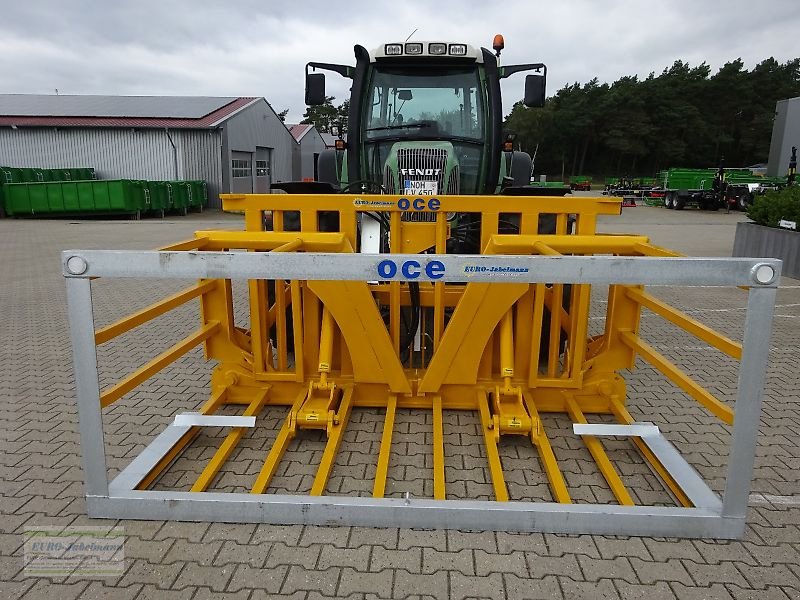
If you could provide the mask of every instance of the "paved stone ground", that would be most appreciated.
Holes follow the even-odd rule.
[[[800,598],[800,506],[799,389],[800,282],[784,278],[778,301],[748,526],[744,539],[735,542],[477,532],[128,521],[96,521],[85,518],[63,280],[59,271],[59,251],[69,248],[149,248],[190,236],[195,229],[240,227],[238,217],[210,213],[165,221],[0,221],[0,513],[0,598],[287,598],[738,598]],[[208,369],[197,350],[107,410],[104,419],[111,475],[125,466],[177,412],[194,409],[207,397]],[[654,421],[716,490],[722,489],[729,432],[642,362],[628,377],[634,417]],[[120,577],[26,577],[23,568],[23,531],[30,526],[116,525],[125,527],[125,572]],[[697,255],[730,255],[735,224],[742,216],[638,207],[603,222],[601,230],[642,232],[659,244]],[[387,493],[431,495],[429,415],[399,410]],[[645,316],[646,339],[729,402],[734,394],[735,364],[654,317]],[[448,493],[453,497],[490,497],[476,417],[467,413],[445,413]],[[332,494],[368,494],[383,423],[379,411],[355,410],[327,491]],[[191,329],[197,321],[187,306],[102,348],[99,356],[101,379],[106,385]],[[575,501],[612,502],[612,497],[581,443],[569,433],[568,421],[557,415],[546,417],[546,425]],[[735,338],[740,337],[745,293],[735,290],[661,288],[656,293]],[[98,327],[180,287],[172,283],[100,280],[93,286]],[[240,492],[249,486],[280,424],[281,415],[267,408],[258,434],[246,437],[213,488]],[[531,446],[520,439],[503,442],[502,453],[513,498],[549,499],[549,492]],[[291,493],[307,492],[323,447],[321,436],[305,432],[293,443],[270,490]],[[670,500],[627,443],[610,440],[605,446],[638,501],[660,505]],[[187,489],[219,440],[213,431],[203,436],[163,477],[158,487]],[[602,294],[595,296],[592,326],[601,327]]]

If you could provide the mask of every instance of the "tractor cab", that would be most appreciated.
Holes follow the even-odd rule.
[[[527,183],[530,171],[530,158],[524,153],[512,153],[510,139],[503,134],[500,80],[520,71],[537,71],[526,78],[524,103],[528,106],[543,106],[546,68],[542,63],[500,67],[497,60],[504,45],[501,36],[495,36],[494,52],[461,43],[429,41],[385,44],[370,52],[361,46],[355,46],[356,66],[310,62],[306,68],[306,104],[316,106],[325,102],[325,76],[316,70],[330,70],[352,79],[347,142],[340,142],[338,151],[320,157],[320,178],[342,190],[409,195],[467,194],[494,194],[507,185]]]

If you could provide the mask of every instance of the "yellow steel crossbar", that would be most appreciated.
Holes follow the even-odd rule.
[[[344,386],[344,393],[334,420],[328,429],[328,440],[310,492],[313,497],[323,495],[326,486],[340,445],[348,422],[352,407],[353,393],[353,385]]]
[[[165,246],[158,248],[162,251],[181,251],[205,249],[208,241],[206,237],[201,234],[200,235],[196,234],[197,237],[186,240]]]
[[[636,288],[627,288],[626,294],[633,300],[700,339],[735,359],[741,360],[742,345],[725,336],[720,334],[682,312],[672,307],[650,294]]]
[[[685,507],[692,507],[693,505],[689,498],[642,439],[634,435],[631,439],[652,469],[672,493],[678,501]],[[610,408],[619,421],[625,424],[631,424],[636,422],[618,398],[611,398],[609,404]]]
[[[217,284],[216,280],[205,280],[197,285],[189,287],[145,308],[96,331],[95,338],[95,344],[100,345],[157,317],[213,289]]]
[[[183,451],[188,445],[199,433],[202,428],[194,426],[181,436],[136,486],[136,490],[146,490],[157,480],[164,471]],[[214,413],[226,400],[228,395],[228,388],[218,388],[204,404],[200,409],[200,413],[205,415]]]
[[[558,466],[557,460],[553,451],[546,433],[543,426],[534,402],[530,393],[525,391],[522,396],[527,410],[533,421],[542,428],[538,431],[532,430],[531,437],[539,453],[540,460],[548,480],[553,495],[556,501],[560,503],[570,503],[572,502],[562,474]]]
[[[495,496],[495,500],[503,502],[508,501],[509,497],[503,473],[502,465],[498,449],[498,443],[494,428],[494,423],[489,410],[487,394],[485,390],[478,389],[477,392],[477,399],[482,431],[487,454],[487,459]]]
[[[386,481],[388,471],[394,423],[397,405],[397,396],[390,393],[387,403],[383,429],[373,488],[373,497],[378,498],[384,497]]]
[[[241,427],[235,427],[229,432],[219,448],[195,482],[191,489],[192,492],[200,492],[204,491],[209,487],[220,470],[249,428]],[[241,416],[257,416],[261,411],[268,397],[269,387],[257,391],[254,397]]]
[[[281,460],[287,449],[289,444],[296,434],[296,413],[302,405],[307,396],[307,390],[304,389],[298,393],[281,429],[251,490],[252,494],[260,494],[264,493],[274,475]]]
[[[687,375],[678,367],[648,344],[632,333],[624,330],[620,335],[623,342],[687,393],[728,425],[732,425],[734,421],[734,411],[710,393]]]
[[[220,326],[219,321],[210,321],[194,333],[188,336],[141,367],[101,394],[100,399],[101,407],[105,408],[132,390],[181,356],[216,333]]]
[[[442,500],[446,499],[446,493],[444,455],[443,423],[442,401],[441,396],[437,395],[433,397],[433,454],[434,498],[438,500]]]
[[[601,443],[595,436],[587,435],[583,435],[582,437],[586,446],[597,464],[599,469],[617,500],[622,505],[633,506],[634,502],[616,470],[607,455]],[[588,423],[579,406],[572,396],[567,396],[566,401],[567,412],[575,423],[579,423],[584,424]]]
[[[195,233],[207,240],[204,250],[216,250],[234,248],[239,249],[273,251],[291,251],[302,245],[302,249],[309,252],[343,252],[352,251],[352,246],[342,233],[332,232],[291,232],[269,231],[259,232],[259,236],[254,236],[252,232],[244,231],[232,231],[219,230],[215,231],[199,231]]]
[[[535,235],[513,234],[495,234],[491,238],[489,243],[485,250],[485,254],[529,254],[538,248],[542,248],[541,254],[609,254],[632,255],[639,254],[636,248],[648,243],[648,238],[644,236],[626,235],[610,235],[606,234],[590,235]]]

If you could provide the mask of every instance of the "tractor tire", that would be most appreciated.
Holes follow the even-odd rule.
[[[675,205],[675,193],[673,192],[668,192],[666,196],[665,203],[666,208],[671,210],[674,209]]]
[[[674,206],[675,210],[682,210],[685,208],[686,204],[686,199],[683,197],[678,195],[674,200]]]

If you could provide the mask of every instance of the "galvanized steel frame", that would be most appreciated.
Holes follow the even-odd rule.
[[[693,537],[737,538],[744,532],[777,284],[780,277],[781,261],[769,259],[508,256],[392,255],[393,260],[439,260],[446,267],[441,281],[591,283],[705,286],[746,286],[749,290],[730,455],[724,495],[720,499],[666,439],[647,424],[631,424],[629,431],[616,426],[608,434],[639,436],[691,498],[694,508],[516,502],[292,496],[285,495],[143,491],[134,489],[144,476],[192,426],[170,424],[126,469],[109,484],[103,435],[90,279],[95,277],[348,280],[374,281],[382,255],[309,253],[280,255],[230,252],[65,251],[61,257],[66,280],[88,514],[93,517],[411,527]],[[500,264],[525,271],[481,272],[464,269],[468,266],[495,266]],[[424,268],[418,279],[425,280]]]

